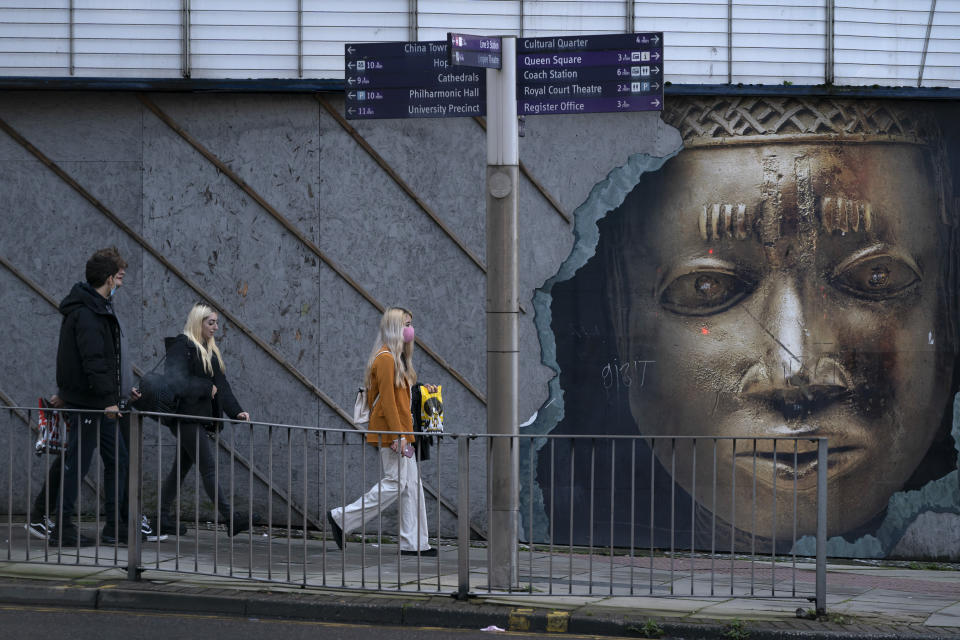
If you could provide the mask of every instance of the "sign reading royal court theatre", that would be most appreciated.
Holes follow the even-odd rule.
[[[517,44],[517,94],[519,115],[532,115],[663,110],[663,33],[633,33],[583,36],[520,38]]]
[[[352,119],[443,117],[464,117],[484,115],[486,110],[485,72],[480,69],[465,68],[455,69],[449,62],[448,42],[444,41],[423,41],[356,44],[345,44],[346,118]]]

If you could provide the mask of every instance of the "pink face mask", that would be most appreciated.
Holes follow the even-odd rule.
[[[406,343],[413,342],[415,335],[414,326],[404,326],[402,332],[403,341]]]

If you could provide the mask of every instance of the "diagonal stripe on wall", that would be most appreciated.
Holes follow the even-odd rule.
[[[152,113],[239,187],[288,231],[381,313],[385,310],[385,305],[378,301],[348,274],[345,270],[332,260],[311,240],[307,237],[287,218],[251,187],[225,163],[181,127],[169,116],[143,94],[138,94],[138,98]],[[430,357],[485,405],[486,395],[456,370],[431,347],[417,337],[416,342]],[[477,264],[484,268],[475,257],[458,239],[454,241],[473,258]],[[447,229],[440,220],[430,215],[442,228]],[[352,419],[346,419],[352,426]]]

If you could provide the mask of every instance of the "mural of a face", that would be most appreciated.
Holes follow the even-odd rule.
[[[892,493],[901,489],[929,448],[950,398],[954,348],[943,270],[947,248],[939,169],[930,146],[902,131],[800,136],[794,130],[758,139],[689,134],[688,147],[630,194],[622,206],[627,215],[616,248],[618,269],[609,286],[622,360],[654,360],[644,385],[631,388],[628,406],[641,433],[699,437],[695,470],[688,442],[677,445],[675,463],[667,442],[656,448],[657,458],[702,505],[712,504],[713,442],[702,436],[826,436],[829,440],[828,476],[830,536],[857,528],[882,511]],[[758,536],[790,538],[794,497],[793,448],[767,440],[739,444],[735,455],[729,440],[717,442],[717,515],[747,531],[754,517]],[[800,535],[815,531],[816,444],[800,444],[796,473]],[[773,523],[774,484],[779,519]],[[757,510],[751,503],[756,479]]]

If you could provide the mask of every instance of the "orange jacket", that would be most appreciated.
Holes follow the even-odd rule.
[[[368,444],[383,447],[390,447],[393,441],[399,437],[385,432],[413,432],[413,424],[410,406],[410,389],[406,384],[397,388],[394,384],[394,375],[395,367],[392,355],[388,352],[376,356],[372,369],[372,385],[368,392],[368,401],[372,402],[379,398],[371,410],[367,439]],[[413,442],[413,435],[406,435],[408,442]],[[386,350],[385,346],[381,349]]]

